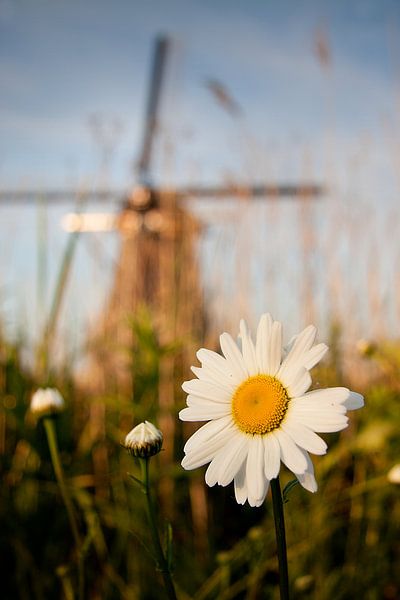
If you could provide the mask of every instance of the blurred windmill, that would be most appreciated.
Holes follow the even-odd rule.
[[[75,233],[106,231],[116,229],[120,231],[122,238],[121,250],[109,303],[106,322],[114,341],[127,342],[126,315],[135,313],[139,306],[145,305],[157,315],[161,331],[168,329],[175,334],[184,335],[199,328],[201,319],[199,283],[193,254],[194,240],[199,231],[199,225],[183,205],[186,199],[215,199],[222,198],[261,199],[287,197],[309,199],[322,194],[321,186],[315,184],[255,183],[251,185],[197,186],[183,186],[176,190],[155,186],[152,174],[154,163],[154,151],[160,126],[160,110],[168,63],[172,45],[170,38],[160,35],[155,41],[141,144],[136,165],[136,184],[122,200],[120,195],[104,188],[83,194],[84,199],[108,202],[115,200],[121,202],[122,209],[116,214],[108,213],[71,213],[65,216],[62,224],[66,230]],[[77,196],[76,191],[53,191],[44,192],[30,191],[0,192],[0,202],[23,202],[35,200],[39,197],[46,203],[61,201]],[[241,115],[242,109],[221,82],[211,78],[206,80],[205,85],[221,107],[234,117]]]
[[[169,37],[159,36],[155,42],[141,145],[136,166],[136,184],[123,201],[122,209],[119,214],[69,214],[64,220],[64,227],[70,231],[94,231],[118,229],[123,239],[120,258],[110,302],[120,315],[134,313],[138,306],[145,305],[155,310],[162,322],[168,319],[171,327],[172,315],[181,335],[198,329],[200,313],[198,303],[200,297],[198,276],[193,256],[194,239],[199,231],[199,226],[192,215],[185,209],[185,199],[197,199],[240,198],[244,199],[289,197],[312,198],[321,194],[321,186],[314,184],[295,185],[291,184],[257,183],[250,185],[231,184],[222,186],[182,186],[177,189],[155,186],[152,174],[154,163],[154,151],[160,127],[161,103],[169,57],[172,45]],[[242,115],[242,109],[220,81],[211,78],[206,80],[205,85],[221,107],[234,117]],[[114,336],[118,329],[113,322]]]
[[[98,364],[98,371],[105,378],[111,373],[123,381],[129,369],[126,349],[130,347],[132,332],[127,317],[136,313],[141,306],[146,306],[157,326],[161,344],[165,345],[178,338],[188,340],[201,331],[204,317],[197,266],[194,255],[195,241],[200,230],[198,222],[185,207],[185,199],[254,198],[312,198],[321,194],[322,188],[317,184],[255,183],[251,185],[197,186],[183,186],[176,189],[155,186],[152,176],[154,152],[160,121],[160,109],[168,59],[171,51],[171,40],[163,35],[155,40],[142,139],[136,167],[136,185],[122,200],[122,208],[118,214],[96,213],[73,213],[66,216],[63,222],[65,228],[76,235],[85,232],[118,229],[122,237],[120,255],[107,309],[92,344],[92,356]],[[159,423],[166,439],[173,440],[174,419],[172,415],[174,402],[174,361],[167,357],[162,361],[160,378],[159,399],[160,408]],[[0,192],[0,201],[26,201],[40,196],[50,203],[76,196],[76,192],[56,191],[44,193],[24,192]],[[241,115],[241,108],[219,81],[210,78],[205,84],[223,108],[233,116]],[[105,189],[84,196],[88,199],[109,202],[117,195]],[[93,422],[104,423],[104,408],[98,405],[98,415],[92,415]],[[163,453],[163,460],[168,461],[173,448],[172,440],[168,452]],[[192,502],[193,511],[200,510],[204,503]],[[198,514],[198,522],[204,522],[204,514]],[[117,348],[124,350],[118,354]]]

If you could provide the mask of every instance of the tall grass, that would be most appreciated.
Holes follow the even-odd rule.
[[[60,369],[53,379],[68,401],[68,410],[56,422],[63,463],[79,514],[81,531],[86,537],[86,598],[157,599],[164,594],[145,547],[149,541],[142,494],[131,484],[127,472],[138,474],[138,467],[118,444],[134,423],[146,419],[160,423],[165,408],[158,403],[163,360],[174,360],[173,403],[167,408],[174,425],[174,439],[167,438],[164,452],[154,460],[153,477],[164,515],[171,521],[174,534],[174,570],[178,591],[182,599],[277,598],[277,568],[270,497],[260,510],[236,505],[231,487],[206,489],[201,472],[186,472],[178,466],[182,455],[182,427],[175,414],[185,401],[179,387],[183,374],[177,366],[184,350],[182,343],[162,345],[150,317],[144,312],[130,322],[133,340],[128,359],[134,376],[134,389],[125,394],[110,377],[99,392],[79,388],[68,368]],[[351,428],[339,434],[327,436],[330,447],[327,456],[315,459],[319,491],[315,496],[295,487],[286,506],[292,597],[320,600],[364,598],[370,600],[397,598],[400,593],[399,561],[400,507],[398,500],[399,488],[387,481],[386,473],[399,458],[398,418],[400,350],[394,345],[373,348],[367,360],[375,365],[376,375],[365,390],[367,408],[352,417]],[[53,473],[42,426],[35,427],[28,413],[29,394],[42,382],[21,363],[22,348],[1,338],[0,373],[1,529],[0,540],[3,572],[2,593],[4,598],[67,598],[74,579],[69,566],[75,547]],[[314,376],[319,385],[345,384],[338,353],[333,352],[331,361],[324,364]]]
[[[29,367],[22,359],[26,351],[24,343],[12,343],[3,332],[0,339],[0,510],[3,526],[0,533],[0,546],[4,572],[3,594],[7,598],[73,598],[76,581],[73,568],[74,544],[53,472],[42,426],[36,427],[28,411],[31,393],[48,382],[61,389],[69,408],[56,422],[63,463],[85,541],[86,598],[156,600],[164,594],[147,549],[149,542],[143,497],[127,475],[138,475],[138,466],[119,445],[133,425],[147,418],[164,430],[164,451],[154,459],[153,480],[163,516],[160,525],[168,533],[168,522],[172,523],[175,579],[181,600],[278,598],[278,578],[270,496],[259,510],[236,505],[232,487],[207,489],[202,471],[186,472],[180,466],[183,445],[194,426],[178,422],[177,413],[185,404],[180,382],[190,377],[189,365],[195,361],[195,349],[203,345],[216,348],[216,332],[222,326],[230,331],[239,314],[249,318],[267,308],[283,319],[288,312],[292,322],[325,322],[331,348],[330,357],[314,375],[315,386],[348,385],[366,394],[366,408],[351,418],[351,428],[339,434],[326,436],[331,449],[325,457],[315,459],[319,492],[314,496],[297,487],[291,492],[286,514],[292,598],[320,600],[364,598],[368,600],[393,599],[400,595],[398,488],[387,480],[387,472],[399,459],[398,419],[400,350],[397,341],[383,339],[396,319],[396,296],[390,296],[390,310],[384,312],[385,288],[382,283],[393,268],[383,251],[370,245],[376,223],[358,208],[340,203],[315,203],[307,199],[254,205],[244,198],[238,204],[220,207],[213,213],[212,228],[199,264],[194,252],[200,226],[187,212],[170,205],[171,197],[165,198],[163,232],[123,231],[121,254],[110,299],[102,317],[87,339],[87,359],[77,372],[69,360],[57,365],[51,362],[64,302],[68,301],[66,284],[77,238],[71,238],[65,252],[36,365]],[[355,356],[354,343],[368,321],[376,338],[364,357]],[[205,315],[198,272],[202,271],[211,288],[204,290],[210,310]],[[393,240],[389,255],[398,255],[398,241]],[[283,485],[290,479],[289,473],[283,473]],[[391,228],[399,216],[394,210]]]

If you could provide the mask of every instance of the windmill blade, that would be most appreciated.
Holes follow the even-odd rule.
[[[172,194],[179,199],[190,198],[205,198],[212,197],[216,198],[231,197],[249,198],[282,197],[318,197],[327,192],[323,185],[306,183],[300,184],[258,184],[254,185],[232,184],[221,186],[184,186],[174,190],[169,190],[161,188],[144,188],[140,186],[134,187],[128,197],[128,204],[130,208],[138,210],[145,210],[150,206],[152,197],[158,198],[164,194]],[[119,190],[99,190],[78,193],[74,190],[52,190],[48,191],[32,190],[0,190],[0,204],[23,204],[43,200],[49,203],[61,204],[75,200],[94,201],[98,203],[115,204],[120,203],[125,199],[126,204],[126,192]],[[143,192],[146,191],[150,199],[143,200]]]
[[[111,203],[120,202],[125,193],[121,191],[109,190],[77,191],[76,189],[66,190],[36,190],[30,189],[22,190],[0,190],[0,204],[28,204],[37,201],[44,201],[50,204],[61,204],[73,201],[92,201],[104,203]]]
[[[118,215],[110,213],[67,213],[62,219],[61,223],[64,230],[70,233],[77,232],[100,232],[113,231],[118,227],[119,219]]]
[[[170,45],[170,40],[165,36],[159,36],[156,40],[154,50],[149,90],[148,94],[144,128],[141,149],[137,166],[139,183],[142,185],[149,185],[149,180],[154,137],[158,124],[158,120],[161,94],[165,71],[166,61]]]
[[[149,187],[151,161],[155,134],[157,129],[162,87],[164,81],[166,62],[171,43],[167,36],[159,36],[155,42],[147,103],[142,141],[137,168],[139,187]],[[119,192],[103,189],[80,193],[75,190],[48,190],[44,191],[32,190],[0,190],[0,203],[7,204],[20,204],[31,203],[37,200],[44,200],[49,203],[63,203],[82,196],[86,200],[106,203],[119,201],[126,196],[126,192]]]
[[[200,198],[213,198],[236,197],[244,198],[287,197],[317,197],[322,195],[326,190],[322,185],[305,183],[303,184],[270,184],[242,185],[232,184],[224,186],[197,186],[181,188],[176,192],[177,196],[181,198],[185,197]]]

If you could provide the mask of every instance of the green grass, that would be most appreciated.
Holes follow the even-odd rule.
[[[367,359],[379,366],[378,374],[365,390],[366,408],[350,415],[351,426],[339,434],[324,435],[330,446],[327,456],[314,458],[319,491],[313,495],[296,485],[285,507],[292,598],[320,600],[387,600],[400,597],[400,487],[387,482],[386,473],[400,458],[399,419],[399,349],[394,345],[372,351]],[[143,495],[127,474],[139,475],[139,466],[119,444],[130,428],[145,418],[160,423],[158,399],[160,365],[166,357],[182,365],[180,343],[161,348],[149,319],[144,315],[132,322],[135,342],[129,352],[134,393],[118,390],[111,376],[100,394],[78,388],[66,365],[51,374],[51,383],[59,388],[68,403],[68,409],[56,422],[62,461],[79,519],[80,530],[85,539],[86,598],[151,600],[165,597],[159,575],[155,572],[151,556]],[[71,598],[76,586],[73,539],[52,467],[42,423],[36,425],[28,411],[31,393],[42,384],[38,374],[22,364],[23,347],[1,340],[0,354],[0,550],[2,565],[2,597],[20,599]],[[173,528],[174,576],[180,599],[206,600],[278,598],[278,579],[271,497],[258,510],[236,505],[232,487],[206,489],[204,521],[195,520],[194,511],[205,487],[203,469],[186,473],[180,466],[183,444],[188,434],[176,417],[185,400],[179,384],[188,373],[175,367],[175,401],[171,412],[175,426],[170,452],[151,459],[153,482],[161,506],[160,529],[167,531],[167,513]],[[316,373],[320,385],[345,385],[336,352],[333,360]],[[283,470],[283,485],[293,477]]]

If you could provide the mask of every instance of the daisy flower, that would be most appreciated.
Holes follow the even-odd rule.
[[[281,461],[294,473],[302,486],[310,492],[318,490],[309,453],[324,455],[328,446],[316,432],[335,432],[344,429],[348,423],[346,411],[363,407],[363,396],[342,387],[338,387],[308,391],[312,382],[309,370],[321,360],[328,348],[322,343],[315,345],[316,328],[311,325],[294,337],[286,348],[282,348],[282,325],[266,314],[260,318],[255,344],[244,320],[240,322],[241,351],[228,332],[220,336],[222,355],[202,348],[196,353],[202,367],[191,367],[197,378],[183,383],[182,388],[188,393],[187,407],[180,411],[180,419],[184,421],[209,421],[193,434],[184,447],[185,456],[182,462],[184,468],[190,470],[210,463],[205,474],[206,483],[210,486],[219,485],[226,486],[233,481],[237,503],[244,504],[247,500],[251,506],[260,506],[266,497],[270,480],[278,477]]]

